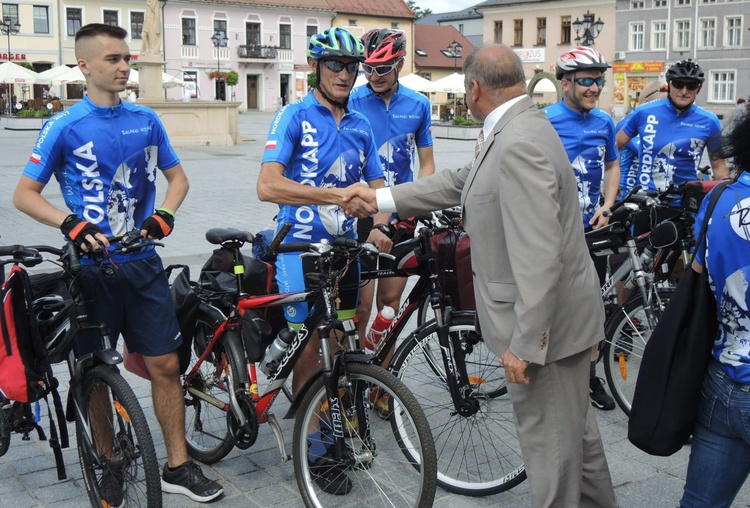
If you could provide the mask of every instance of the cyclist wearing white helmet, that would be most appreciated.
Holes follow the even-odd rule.
[[[694,104],[705,79],[704,73],[698,64],[687,58],[670,66],[665,75],[668,87],[667,100],[658,100],[640,107],[628,118],[617,135],[617,146],[623,146],[636,136],[640,136],[641,141],[640,152],[639,185],[650,190],[663,190],[671,184],[677,185],[696,179],[705,147],[708,151],[715,178],[729,178],[729,172],[721,153],[721,125],[716,115]]]
[[[563,100],[546,108],[545,112],[561,139],[576,175],[580,205],[586,230],[597,229],[607,224],[608,220],[602,213],[615,202],[619,187],[620,173],[618,153],[615,143],[615,126],[611,117],[596,107],[604,82],[604,73],[610,66],[599,52],[589,47],[577,47],[561,55],[556,61],[556,77],[561,83],[563,91]],[[596,362],[592,362],[590,373],[590,399],[593,406],[599,409],[610,410],[615,409],[615,402],[605,390],[603,380],[596,376]],[[607,257],[592,257],[602,286],[606,277]]]

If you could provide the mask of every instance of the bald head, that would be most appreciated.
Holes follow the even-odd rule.
[[[507,46],[496,44],[488,44],[475,49],[467,58],[464,65],[465,81],[469,83],[474,80],[488,90],[520,89],[521,93],[525,90],[525,75],[520,58]]]
[[[90,60],[98,46],[97,37],[101,36],[110,37],[121,40],[125,40],[127,36],[127,31],[121,27],[95,23],[84,25],[76,34],[75,39],[75,53],[76,59]]]

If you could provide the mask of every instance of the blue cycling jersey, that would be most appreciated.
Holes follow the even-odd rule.
[[[634,187],[638,182],[639,155],[640,143],[640,136],[635,136],[628,141],[624,146],[620,148],[620,167],[621,171],[620,194],[618,197],[622,197]],[[619,132],[622,128],[628,117],[624,117],[616,126],[615,132]]]
[[[719,325],[713,346],[713,355],[727,375],[739,383],[750,384],[750,173],[742,172],[737,181],[726,188],[720,197],[709,222],[705,255],[702,248],[697,251],[696,260],[707,268],[711,287],[716,297],[717,313]],[[711,193],[709,193],[703,201],[695,222],[695,236],[699,234]]]
[[[583,216],[584,227],[590,227],[589,221],[594,215],[599,204],[605,163],[617,160],[618,154],[615,141],[615,126],[611,117],[597,108],[585,113],[572,110],[561,101],[544,109],[545,113],[560,137],[574,169],[578,186],[579,202]]]
[[[717,116],[693,104],[690,108],[678,115],[677,111],[668,99],[660,99],[640,106],[628,117],[623,125],[624,132],[631,137],[640,136],[640,166],[638,174],[638,183],[646,190],[664,190],[671,184],[678,185],[697,178],[697,173],[705,146],[712,155],[719,151],[721,146],[721,126]]]
[[[377,128],[373,130],[385,176],[386,184],[390,186],[414,180],[416,157],[416,149],[434,145],[431,134],[431,105],[425,96],[400,84],[391,97],[387,108],[384,100],[375,94],[369,86],[359,86],[351,92],[349,107],[360,112]]]
[[[108,235],[118,235],[137,228],[154,212],[156,193],[156,169],[167,170],[181,162],[170,145],[165,129],[154,111],[145,107],[125,102],[113,107],[99,107],[92,103],[86,95],[82,101],[49,119],[40,132],[30,158],[23,171],[23,175],[46,184],[54,174],[60,184],[66,205],[77,216],[99,227]],[[154,255],[150,250],[144,249],[136,253],[119,256],[118,260],[139,259]]]
[[[362,114],[352,110],[345,114],[338,125],[329,109],[319,103],[312,92],[306,97],[281,109],[274,119],[270,127],[262,163],[277,162],[284,166],[283,176],[296,182],[314,187],[346,187],[363,179],[369,182],[383,177],[370,124]],[[356,219],[348,216],[337,205],[280,205],[277,224],[293,223],[292,229],[283,241],[316,241],[343,236],[354,238],[356,234]]]

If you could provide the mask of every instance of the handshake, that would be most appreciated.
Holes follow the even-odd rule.
[[[347,215],[358,218],[366,218],[378,212],[378,208],[376,196],[376,190],[363,183],[359,182],[344,188],[337,189],[337,193],[338,199],[336,203]]]

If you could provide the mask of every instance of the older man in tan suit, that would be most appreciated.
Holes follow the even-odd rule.
[[[588,402],[588,375],[591,350],[603,335],[604,312],[595,271],[584,238],[574,172],[555,130],[526,94],[523,66],[517,56],[506,46],[490,45],[477,49],[467,59],[464,67],[468,105],[473,116],[485,122],[473,162],[458,170],[445,170],[414,182],[379,190],[357,189],[360,197],[382,211],[397,211],[402,217],[459,204],[463,206],[463,224],[471,239],[477,314],[485,342],[504,363],[514,408],[517,431],[530,483],[532,507],[611,507],[617,505],[595,417]]]

